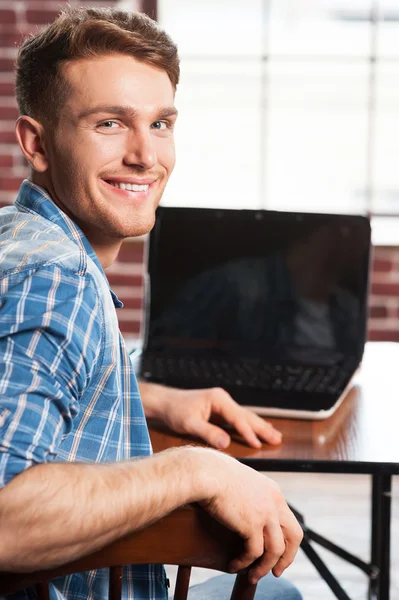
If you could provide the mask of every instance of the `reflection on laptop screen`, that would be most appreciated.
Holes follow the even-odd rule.
[[[370,238],[370,227],[367,218],[355,216],[300,214],[269,211],[165,208],[159,207],[156,226],[151,234],[149,265],[150,283],[150,313],[147,332],[148,348],[175,347],[226,352],[274,354],[299,353],[336,354],[354,357],[362,354],[365,336],[367,284]]]

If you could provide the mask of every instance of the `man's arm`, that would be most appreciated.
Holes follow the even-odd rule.
[[[219,419],[235,429],[249,446],[260,448],[262,441],[272,444],[280,444],[283,435],[269,423],[248,409],[237,404],[226,391],[218,387],[205,389],[191,390],[178,389],[139,380],[139,389],[147,418],[158,418],[165,422],[170,429],[178,433],[192,435],[202,439],[215,448],[224,449],[228,447],[231,441],[230,435],[223,429],[210,421],[214,418]]]
[[[0,488],[4,487],[16,475],[34,465],[51,461],[56,457],[60,446],[74,426],[74,421],[80,410],[80,398],[93,378],[97,377],[101,366],[102,313],[97,291],[90,278],[72,273],[56,265],[46,265],[39,268],[13,274],[3,278],[5,292],[1,296],[0,345],[0,413],[3,417],[0,421]]]
[[[17,570],[26,571],[53,566],[71,560],[95,550],[133,530],[138,529],[186,503],[202,499],[203,495],[200,491],[200,478],[194,479],[189,466],[191,453],[178,451],[126,462],[105,464],[53,463],[37,465],[18,475],[0,491],[0,570]]]
[[[250,565],[259,558],[250,575],[254,583],[271,569],[277,577],[293,560],[302,537],[302,532],[276,484],[272,481],[228,456],[212,450],[184,447],[167,451],[151,457],[127,462],[101,465],[69,464],[52,463],[35,466],[18,475],[0,491],[0,570],[27,571],[55,566],[91,552],[129,532],[141,528],[185,503],[199,502],[210,514],[241,535],[245,542],[245,551],[231,562],[231,570],[236,571]]]

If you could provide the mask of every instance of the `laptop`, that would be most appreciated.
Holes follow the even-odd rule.
[[[331,415],[344,399],[362,359],[366,337],[367,307],[371,233],[369,220],[364,216],[249,210],[158,207],[155,227],[149,237],[146,256],[144,345],[138,361],[139,376],[145,380],[186,389],[222,387],[240,404],[249,407],[261,415],[309,419],[324,419]]]

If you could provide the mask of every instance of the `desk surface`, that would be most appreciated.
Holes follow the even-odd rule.
[[[360,473],[382,473],[399,474],[399,387],[398,383],[399,365],[399,344],[389,343],[368,343],[361,368],[354,380],[354,385],[341,405],[332,417],[323,421],[305,421],[289,419],[267,419],[283,432],[283,442],[277,447],[266,444],[260,449],[252,449],[243,444],[236,438],[226,452],[261,470]],[[196,441],[191,438],[175,435],[160,424],[150,421],[150,433],[155,453],[171,446],[179,446]]]

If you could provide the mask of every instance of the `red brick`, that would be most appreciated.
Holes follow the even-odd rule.
[[[0,82],[0,96],[7,96],[14,97],[15,89],[14,83],[12,82]]]
[[[15,24],[16,22],[16,15],[15,11],[12,10],[0,9],[0,25],[3,25],[8,24],[6,25]]]
[[[120,329],[123,335],[124,334],[128,333],[132,334],[133,333],[138,335],[140,332],[140,327],[141,325],[139,321],[121,321],[119,324]]]
[[[373,261],[372,267],[372,271],[375,272],[389,272],[392,270],[393,264],[391,260],[385,259],[378,259],[378,258]]]
[[[19,112],[16,106],[0,106],[0,120],[16,120],[19,116]]]
[[[380,295],[389,296],[399,297],[399,283],[394,283],[372,282],[371,287],[371,293],[376,295]]]
[[[0,58],[0,72],[14,72],[15,60],[11,58]]]
[[[133,297],[128,298],[128,297],[119,296],[119,299],[123,302],[124,306],[124,308],[129,309],[140,309],[140,311],[143,307],[143,302],[142,298],[138,297],[132,298]]]
[[[122,246],[118,255],[118,261],[125,262],[143,263],[144,244],[141,242],[125,242]]]
[[[17,142],[16,136],[14,130],[4,131],[0,131],[0,143],[5,144],[9,143],[14,145],[18,143]]]
[[[17,191],[19,188],[21,184],[22,180],[21,178],[11,177],[4,177],[0,176],[0,190],[3,191]]]
[[[13,166],[13,156],[11,155],[0,155],[0,167],[4,168]]]
[[[29,164],[27,160],[22,153],[19,148],[17,149],[21,152],[14,156],[14,161],[13,166],[16,167],[25,167],[28,171]]]
[[[371,306],[369,309],[369,316],[372,318],[379,318],[383,319],[387,317],[388,315],[388,310],[386,306],[380,306]]]
[[[60,10],[50,10],[52,9],[44,10],[40,10],[28,9],[26,12],[26,19],[29,24],[39,25],[43,25],[48,24],[53,22],[59,14]]]
[[[24,38],[24,34],[16,30],[0,30],[0,47],[5,47],[9,48],[10,47],[19,46]]]
[[[141,287],[143,284],[143,277],[140,275],[136,275],[116,273],[107,273],[107,277],[110,283],[111,287],[115,286],[124,285],[128,285],[136,287]]]
[[[399,327],[398,330],[393,330],[389,331],[385,330],[369,330],[367,337],[369,341],[384,341],[399,342]]]

